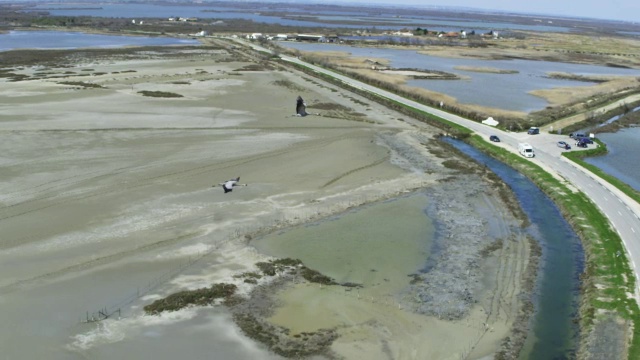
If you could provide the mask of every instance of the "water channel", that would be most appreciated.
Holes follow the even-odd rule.
[[[530,180],[510,167],[488,156],[464,142],[448,139],[444,139],[476,161],[486,166],[498,175],[514,192],[531,223],[528,232],[538,241],[542,248],[542,257],[534,300],[537,312],[532,320],[530,332],[520,359],[559,359],[566,358],[575,351],[577,330],[572,321],[576,315],[579,291],[579,277],[584,265],[584,254],[580,240],[571,227],[565,220],[556,205],[538,188]]]

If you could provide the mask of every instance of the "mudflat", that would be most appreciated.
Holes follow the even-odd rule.
[[[329,327],[337,336],[318,357],[374,358],[478,358],[496,353],[512,329],[522,305],[519,301],[529,259],[529,246],[518,230],[518,220],[508,210],[490,179],[433,138],[439,131],[329,84],[262,59],[253,60],[223,47],[173,48],[167,50],[133,49],[126,55],[75,56],[73,51],[56,65],[38,66],[3,65],[11,75],[2,80],[0,103],[0,307],[0,346],[9,358],[113,358],[153,354],[154,358],[174,358],[181,354],[210,354],[212,340],[222,357],[278,358],[269,344],[250,340],[231,319],[224,305],[219,304],[145,316],[142,306],[177,291],[191,290],[222,282],[237,284],[240,297],[256,305],[252,314],[284,330],[282,336]],[[338,285],[319,287],[282,276],[264,277],[255,284],[244,282],[238,274],[257,271],[255,263],[272,259],[254,248],[250,240],[270,233],[342,213],[349,209],[417,191],[428,191],[436,222],[441,221],[442,256],[434,260],[432,271],[386,288],[383,294],[376,288],[348,291]],[[217,184],[238,176],[249,185],[225,194]],[[460,292],[447,297],[439,296],[437,284],[462,285]],[[295,97],[304,97],[309,117],[295,116]],[[462,306],[462,312],[433,304],[444,299]],[[330,308],[336,310],[328,317],[321,315]]]

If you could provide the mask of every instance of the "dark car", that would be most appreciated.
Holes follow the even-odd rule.
[[[574,139],[577,140],[581,138],[585,138],[586,136],[585,134],[581,133],[571,133],[569,136]]]
[[[532,135],[539,134],[539,128],[537,127],[532,127],[528,130],[528,134]]]
[[[592,144],[593,142],[590,138],[586,137],[582,137],[577,139],[576,145],[582,147],[586,147],[587,144]],[[583,145],[585,146],[582,146]]]
[[[499,137],[495,135],[491,135],[490,137],[490,141],[495,142],[500,142],[500,141]]]

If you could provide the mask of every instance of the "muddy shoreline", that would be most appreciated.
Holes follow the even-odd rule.
[[[451,176],[428,188],[431,216],[437,220],[439,230],[434,247],[439,248],[425,262],[420,274],[406,274],[412,278],[410,285],[403,291],[404,295],[398,298],[398,307],[415,314],[421,314],[451,322],[469,321],[469,315],[480,307],[482,321],[486,327],[479,340],[498,320],[505,321],[505,317],[514,319],[507,336],[500,339],[500,346],[493,351],[501,358],[512,358],[519,353],[527,334],[529,319],[533,312],[533,307],[529,299],[535,283],[540,253],[539,246],[518,232],[524,221],[520,214],[507,216],[509,220],[498,230],[494,229],[488,234],[487,223],[492,220],[480,216],[479,206],[485,206],[481,199],[485,194],[499,191],[500,184],[476,164],[460,164],[455,170],[439,169]],[[334,284],[326,280],[323,285],[315,285],[301,277],[297,270],[289,268],[267,274],[262,266],[257,267],[263,271],[260,276],[250,275],[256,272],[233,275],[256,285],[247,295],[228,306],[236,323],[245,334],[282,356],[296,358],[314,355],[331,359],[344,357],[331,349],[331,344],[342,336],[349,327],[320,328],[315,331],[297,333],[288,328],[271,323],[269,319],[277,309],[287,305],[277,298],[282,291],[302,286],[318,286],[325,291],[354,292],[360,297],[361,284]],[[491,263],[510,256],[515,247],[529,254],[519,270],[521,277],[514,278],[517,297],[511,299],[509,305],[493,302],[505,295],[497,295],[482,286],[482,278],[487,271],[491,272]],[[408,159],[411,152],[404,148],[403,155]],[[254,234],[247,237],[247,242],[255,238]]]
[[[71,348],[82,357],[100,358],[101,350],[145,343],[135,331],[139,323],[153,323],[185,313],[144,317],[141,306],[175,292],[198,289],[219,282],[234,282],[243,296],[256,286],[263,289],[255,301],[267,307],[244,307],[239,321],[268,315],[272,309],[282,309],[292,297],[322,298],[325,304],[337,304],[357,313],[360,323],[317,334],[304,334],[322,346],[327,356],[357,357],[357,349],[380,355],[378,338],[386,345],[384,353],[406,359],[415,354],[431,354],[424,337],[436,344],[460,346],[451,351],[477,357],[497,352],[521,306],[518,295],[527,293],[521,278],[529,258],[526,242],[508,235],[521,225],[487,175],[437,142],[434,129],[358,96],[294,71],[271,71],[213,46],[194,53],[189,49],[172,48],[157,52],[143,49],[116,50],[110,58],[108,50],[82,52],[96,58],[73,58],[74,51],[62,53],[44,69],[28,66],[7,69],[15,81],[2,80],[7,87],[0,119],[0,131],[8,136],[2,165],[11,171],[3,171],[0,180],[11,187],[1,200],[4,211],[1,221],[8,238],[2,242],[0,296],[8,310],[1,315],[3,324],[11,324],[33,312],[24,299],[64,308],[64,314],[74,318],[94,303],[115,302],[124,289],[136,288],[136,282],[198,254],[200,260],[160,287],[151,285],[133,304],[124,322],[110,317],[92,330],[70,328],[74,333],[55,332],[61,338],[42,346],[55,349]],[[453,226],[463,215],[475,236],[464,262],[452,272],[439,271],[441,279],[450,273],[474,291],[455,294],[468,309],[450,320],[434,317],[426,310],[414,312],[409,289],[397,298],[400,306],[362,300],[347,286],[274,282],[274,289],[232,275],[256,271],[255,264],[266,257],[248,250],[247,242],[256,236],[335,215],[354,208],[428,188],[441,188],[440,200],[444,205],[449,194],[460,198],[457,206],[492,210],[500,222],[491,226],[486,219],[469,220],[470,211],[453,208],[437,214]],[[478,272],[498,260],[512,259],[518,275],[498,285],[488,277],[462,277],[469,268]],[[7,354],[40,353],[38,348],[21,342],[21,333],[3,326],[1,337],[8,340]],[[226,194],[210,184],[238,175],[251,185]],[[318,105],[319,116],[293,117],[294,99],[301,94],[311,107]],[[490,294],[509,288],[508,310],[486,311],[498,305]],[[172,99],[140,96],[141,90],[167,92],[183,95]],[[87,82],[101,87],[71,87],[57,82],[61,75],[67,80]],[[500,229],[501,248],[487,231],[487,225]],[[128,342],[112,340],[112,326],[127,335]],[[436,266],[458,261],[450,255],[435,261]],[[478,339],[473,349],[459,339]],[[490,333],[481,325],[488,321],[495,325]],[[423,280],[432,288],[437,281],[426,276]],[[96,276],[110,279],[99,284],[92,283]],[[69,358],[69,353],[55,353],[52,358]],[[61,295],[84,293],[89,299]],[[287,333],[275,323],[274,332]],[[24,224],[33,224],[26,234]],[[246,255],[232,257],[236,250]],[[411,282],[408,272],[402,281]],[[32,296],[42,290],[46,296]]]

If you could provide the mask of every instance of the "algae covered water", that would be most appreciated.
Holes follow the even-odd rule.
[[[429,255],[429,251],[434,235],[434,227],[425,212],[426,195],[415,194],[355,209],[346,214],[329,219],[277,233],[254,242],[254,246],[261,252],[276,257],[289,257],[301,259],[308,267],[317,270],[341,283],[348,282],[360,284],[367,287],[375,286],[381,294],[396,291],[407,285],[410,279],[407,275],[419,270]]]
[[[579,274],[583,271],[584,255],[580,240],[553,202],[527,178],[510,167],[482,153],[466,143],[450,139],[444,139],[474,160],[488,167],[510,186],[531,223],[528,231],[538,241],[542,248],[542,257],[534,299],[537,311],[531,321],[530,331],[520,359],[560,359],[569,357],[575,352],[577,328],[572,321],[576,315],[579,292]]]

